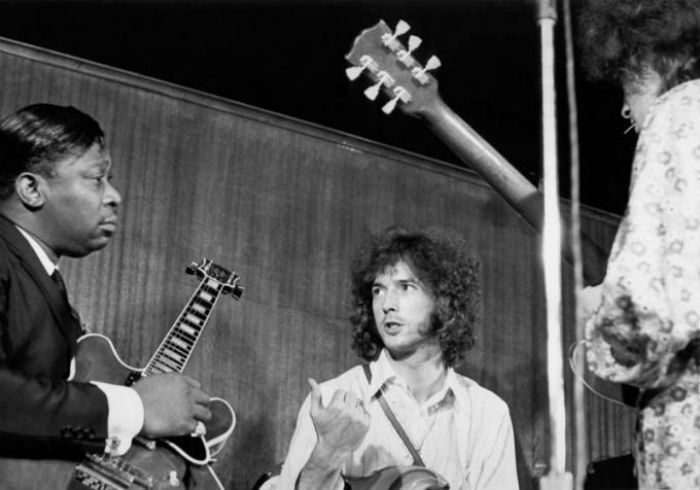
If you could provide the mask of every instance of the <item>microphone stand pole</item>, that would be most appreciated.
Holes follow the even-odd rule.
[[[550,459],[549,472],[540,478],[540,490],[573,490],[573,475],[566,472],[566,414],[564,384],[564,358],[562,346],[561,249],[561,226],[559,206],[555,77],[554,30],[557,18],[555,0],[538,0],[538,22],[540,26],[542,81],[542,128],[544,219],[542,252],[543,256],[547,317],[547,372],[550,430]]]

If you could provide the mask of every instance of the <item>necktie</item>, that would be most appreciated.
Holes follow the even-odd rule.
[[[60,292],[63,298],[70,309],[71,315],[76,322],[80,329],[82,333],[85,333],[85,329],[80,318],[78,313],[72,306],[68,298],[66,287],[61,274],[56,268],[50,277],[56,285]]]
[[[68,303],[67,291],[66,290],[65,284],[60,273],[58,269],[55,269],[51,276],[52,279],[57,286],[62,295]]]

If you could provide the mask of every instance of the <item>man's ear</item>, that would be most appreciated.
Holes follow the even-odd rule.
[[[37,209],[43,206],[45,200],[42,187],[41,189],[41,177],[36,174],[29,172],[24,172],[17,177],[15,181],[15,190],[19,198],[26,207],[33,209]]]

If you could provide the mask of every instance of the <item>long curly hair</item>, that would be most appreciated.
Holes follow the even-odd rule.
[[[474,346],[474,330],[481,320],[480,262],[469,255],[466,242],[456,235],[445,230],[431,230],[411,232],[398,228],[391,228],[385,232],[371,237],[355,258],[352,269],[352,300],[353,312],[350,318],[353,329],[352,347],[359,356],[366,360],[375,360],[383,347],[383,343],[376,329],[372,306],[372,286],[378,275],[401,260],[407,263],[420,281],[425,284],[436,304],[431,319],[431,333],[438,336],[445,363],[449,366],[455,366],[463,360],[466,352]]]
[[[586,0],[579,15],[579,38],[583,66],[591,79],[618,82],[634,81],[643,75],[647,68],[651,68],[661,76],[663,83],[662,92],[683,82],[700,77],[700,2],[696,0]]]

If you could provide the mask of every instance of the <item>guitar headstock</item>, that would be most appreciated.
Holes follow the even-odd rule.
[[[186,272],[203,279],[210,279],[219,283],[223,286],[222,293],[226,294],[230,294],[236,299],[240,299],[245,288],[239,284],[240,279],[238,275],[215,263],[211,259],[204,258],[199,262],[191,262],[186,268]]]
[[[408,38],[407,48],[397,39],[411,28],[405,21],[399,21],[393,33],[382,19],[378,24],[365,30],[356,38],[352,48],[345,58],[354,66],[347,68],[346,73],[350,80],[355,80],[362,74],[366,74],[374,83],[363,92],[371,100],[375,100],[382,90],[389,99],[381,109],[389,115],[397,105],[408,114],[419,115],[422,109],[437,98],[437,80],[428,72],[439,67],[441,63],[436,56],[432,56],[423,67],[411,54],[421,43],[421,39],[412,35]]]

